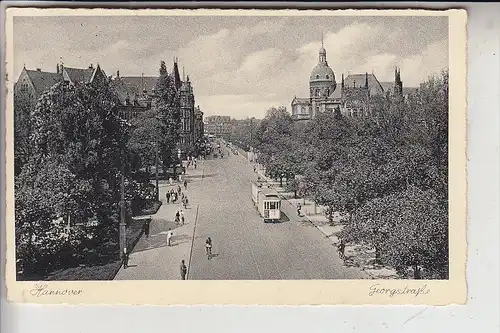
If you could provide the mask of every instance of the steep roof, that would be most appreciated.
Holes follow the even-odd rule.
[[[145,89],[147,94],[151,94],[155,87],[159,77],[155,77],[143,76],[145,77],[137,76],[131,76],[127,77],[119,77],[119,80],[126,86],[129,91],[134,93],[138,95],[143,95],[143,89]]]
[[[297,104],[309,104],[310,102],[310,98],[301,98],[295,97],[292,101],[292,105]]]
[[[63,70],[67,75],[71,81],[71,82],[76,83],[90,83],[95,71],[98,69],[96,68],[87,68],[83,69],[79,68],[64,67]]]
[[[357,88],[358,87],[365,87],[366,74],[352,74],[347,76],[344,81],[344,86],[349,87],[354,87],[355,84]],[[384,92],[384,90],[380,83],[374,74],[368,74],[368,84],[369,90],[371,95],[375,95],[380,94]]]
[[[128,97],[130,102],[132,102],[136,99],[136,95],[135,92],[128,88],[128,86],[120,79],[122,78],[115,78],[115,79],[111,81],[111,85],[113,86],[119,100],[122,105],[125,105],[127,97]]]
[[[342,90],[340,85],[337,85],[336,89],[330,94],[329,99],[340,99],[342,96]]]
[[[61,82],[62,78],[61,74],[57,73],[46,72],[35,70],[26,70],[26,72],[32,82],[35,89],[38,94],[40,94],[49,89],[54,85],[59,82]]]

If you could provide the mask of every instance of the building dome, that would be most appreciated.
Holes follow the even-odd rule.
[[[335,83],[335,78],[333,70],[325,63],[318,63],[314,68],[311,73],[310,78],[310,82],[326,82]]]
[[[326,51],[322,44],[319,52],[319,56],[318,63],[313,69],[311,73],[309,82],[310,88],[310,98],[328,98],[329,95],[335,91],[336,87],[335,76],[333,70],[329,66],[327,60]]]

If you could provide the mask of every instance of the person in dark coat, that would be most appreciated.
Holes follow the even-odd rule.
[[[126,248],[124,248],[123,259],[123,265],[124,269],[128,268],[129,256],[129,255]]]
[[[168,192],[166,193],[166,197],[167,205],[169,203],[171,194],[172,193]]]
[[[185,179],[184,183],[184,187],[186,191],[187,189],[187,182]]]
[[[151,220],[147,219],[144,224],[144,232],[146,236],[147,239],[149,237],[150,229],[150,221]]]
[[[187,269],[186,264],[185,266],[185,261],[183,260],[182,259],[180,267],[180,271],[181,279],[184,280],[186,279]]]

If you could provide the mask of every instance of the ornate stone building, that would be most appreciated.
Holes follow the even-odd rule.
[[[59,82],[66,81],[75,84],[92,84],[105,80],[109,80],[115,91],[118,99],[117,112],[120,117],[127,120],[133,119],[141,113],[150,109],[154,106],[155,98],[155,87],[158,80],[157,76],[131,76],[121,77],[119,70],[114,78],[108,77],[98,64],[94,68],[92,64],[87,68],[77,68],[67,67],[62,64],[57,64],[55,73],[41,71],[40,69],[34,70],[23,69],[14,87],[14,98],[21,98],[31,107],[22,110],[29,110],[33,108],[41,94]],[[174,84],[180,97],[181,107],[181,119],[180,123],[181,137],[179,145],[183,152],[189,152],[193,150],[196,142],[202,138],[204,129],[203,120],[203,113],[199,107],[195,108],[195,100],[193,88],[188,75],[186,79],[180,77],[177,58],[175,58],[171,75],[174,79]],[[15,112],[15,117],[18,121],[30,116],[21,112]]]
[[[179,147],[183,153],[190,153],[194,148],[195,144],[203,135],[203,131],[200,132],[196,130],[203,129],[203,113],[198,106],[195,111],[195,99],[193,87],[188,75],[186,78],[180,76],[178,65],[178,59],[175,57],[171,74],[174,80],[174,85],[179,95],[181,107],[180,112],[180,138]],[[119,115],[123,118],[128,120],[134,118],[140,113],[150,109],[154,105],[156,96],[155,87],[158,80],[157,76],[135,76],[121,77],[118,70],[116,77],[112,80],[120,102],[118,109]]]
[[[401,80],[399,68],[395,70],[395,82],[391,83],[384,83],[386,90],[373,73],[355,74],[348,75],[345,79],[342,73],[340,84],[337,84],[334,72],[327,63],[327,53],[322,43],[319,53],[319,58],[318,63],[312,70],[309,80],[309,98],[294,98],[291,103],[292,109],[292,117],[297,120],[307,120],[315,118],[318,113],[330,110],[334,110],[338,108],[343,115],[347,116],[356,117],[367,116],[371,115],[370,102],[371,97],[377,95],[384,95],[403,96],[403,84]],[[387,86],[392,85],[392,90]]]

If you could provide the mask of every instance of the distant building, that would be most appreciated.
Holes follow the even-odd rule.
[[[222,137],[230,135],[231,131],[231,118],[228,116],[220,116],[216,115],[214,116],[210,116],[205,118],[204,126],[204,130],[205,134],[209,135],[213,135],[218,137]]]
[[[405,98],[405,91],[401,77],[400,70],[396,68],[395,73],[395,81],[390,83],[386,82],[382,84],[373,73],[355,74],[348,75],[345,79],[343,73],[340,86],[337,85],[334,72],[329,66],[327,60],[326,51],[322,45],[319,51],[319,59],[318,63],[312,71],[309,80],[310,89],[308,98],[294,98],[291,103],[292,109],[292,117],[296,120],[307,120],[315,118],[318,113],[330,110],[339,109],[343,115],[353,117],[370,116],[371,112],[370,103],[371,97],[378,95],[383,96],[390,96],[394,98]]]
[[[194,131],[194,138],[195,142],[197,142],[203,138],[204,132],[203,112],[201,110],[199,106],[198,105],[195,109]]]

